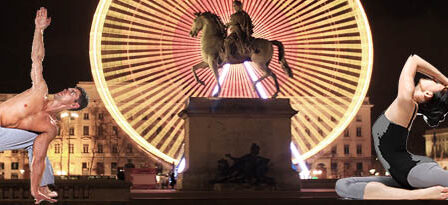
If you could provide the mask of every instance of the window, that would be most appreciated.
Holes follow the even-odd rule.
[[[88,136],[89,134],[89,126],[83,126],[83,134],[84,136]]]
[[[103,145],[101,144],[97,144],[97,153],[103,153]]]
[[[104,114],[103,113],[99,113],[98,116],[99,119],[102,120],[104,119]]]
[[[362,119],[361,115],[357,115],[356,117],[356,121],[359,122],[363,121],[362,120]]]
[[[114,135],[118,135],[118,127],[116,126],[114,126],[112,127]]]
[[[337,146],[333,146],[331,150],[331,154],[334,155],[338,154],[337,153]]]
[[[362,153],[362,146],[363,145],[359,144],[358,143],[357,148],[356,150],[358,151],[356,151],[358,155],[361,155]]]
[[[88,163],[84,162],[82,164],[82,169],[87,169],[88,167],[87,168],[87,164]]]
[[[97,162],[96,172],[99,176],[100,175],[104,174],[104,163],[100,162]]]
[[[89,153],[89,144],[83,144],[83,153]]]
[[[60,136],[61,136],[61,129],[59,127],[57,130],[57,135]]]
[[[346,155],[350,154],[350,151],[349,146],[350,145],[346,144],[344,146],[344,154]]]
[[[351,168],[350,167],[350,163],[346,162],[344,164],[344,168],[347,169]]]
[[[19,168],[19,162],[12,162],[11,165],[11,169],[14,170],[18,170]]]
[[[4,163],[2,162],[0,162],[0,170],[3,170],[4,168]]]
[[[84,113],[83,118],[85,120],[89,120],[89,113]]]
[[[333,173],[337,173],[338,164],[336,163],[331,163],[331,170]]]
[[[356,131],[356,135],[357,137],[361,137],[362,135],[362,128],[361,127],[357,127]]]
[[[100,126],[98,126],[98,136],[103,136],[103,128],[100,124]]]
[[[112,175],[116,175],[117,173],[117,163],[116,162],[112,162],[111,165],[111,173]]]
[[[74,153],[74,144],[69,144],[69,153]]]
[[[55,152],[54,153],[56,154],[61,153],[61,149],[60,144],[55,144],[54,146]]]
[[[11,179],[19,179],[18,174],[16,173],[11,173]]]
[[[356,166],[357,171],[362,171],[363,169],[363,163],[361,162],[359,163],[357,163]]]
[[[127,152],[128,153],[132,153],[133,152],[132,148],[132,144],[127,144],[127,150],[126,148]]]
[[[349,129],[345,129],[344,133],[344,137],[349,137],[350,135]]]
[[[118,153],[118,144],[113,144],[112,147],[112,153]]]
[[[14,154],[18,153],[18,150],[12,150],[11,152]]]
[[[70,127],[69,130],[69,134],[70,136],[74,136],[75,135],[75,131],[74,127]]]

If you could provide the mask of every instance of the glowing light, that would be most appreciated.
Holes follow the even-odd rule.
[[[224,79],[225,79],[229,71],[230,65],[231,64],[226,64],[223,66],[223,70],[220,76],[219,77],[219,85],[222,85],[224,83]],[[218,90],[218,85],[216,85],[212,93],[213,96],[217,94]]]
[[[301,169],[300,174],[300,178],[303,179],[308,179],[310,175],[310,172],[304,160],[299,160],[301,159],[300,154],[298,150],[292,141],[290,144],[290,149],[293,156],[293,159],[299,159],[297,160],[292,160],[294,161],[298,161],[298,163]]]
[[[177,168],[177,173],[182,173],[184,171],[186,163],[185,158],[184,156],[180,161]]]
[[[258,78],[255,73],[253,68],[248,61],[245,61],[244,64],[244,66],[251,79],[254,83],[258,80]],[[260,82],[258,82],[255,86],[261,98],[265,99],[269,98],[268,97],[266,93],[265,90]]]
[[[78,118],[79,116],[79,114],[77,113],[70,113],[70,116],[74,118]]]
[[[56,173],[56,175],[63,176],[67,175],[67,172],[63,170],[58,170]]]
[[[64,113],[61,113],[60,117],[63,118],[67,117],[70,115],[66,112],[62,112]]]
[[[18,171],[22,174],[26,173],[25,172],[25,170],[21,169]]]

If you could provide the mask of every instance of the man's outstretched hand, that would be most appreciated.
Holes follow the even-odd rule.
[[[51,18],[47,18],[47,10],[43,7],[42,7],[37,11],[35,20],[36,28],[36,29],[40,29],[43,30],[47,28],[50,24],[51,20]]]

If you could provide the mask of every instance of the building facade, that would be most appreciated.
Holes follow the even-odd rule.
[[[341,135],[336,138],[333,142],[317,154],[306,160],[311,176],[317,178],[339,178],[355,176],[366,176],[371,175],[370,170],[375,169],[375,173],[382,168],[372,155],[371,121],[371,108],[374,106],[370,104],[368,96],[366,97],[359,111],[353,120]]]
[[[51,161],[55,175],[90,175],[115,176],[120,168],[127,167],[143,168],[148,167],[155,167],[155,160],[151,159],[147,154],[142,152],[124,132],[120,128],[108,113],[97,92],[93,82],[80,82],[77,86],[84,88],[89,96],[89,105],[85,109],[78,111],[69,111],[60,113],[58,121],[58,134],[48,147],[47,155]],[[0,152],[0,172],[3,178],[7,179],[16,178],[26,178],[29,174],[29,164],[26,150],[15,150]],[[0,103],[14,96],[16,94],[0,94]]]
[[[425,150],[426,156],[427,156],[435,160],[443,169],[447,170],[448,166],[448,128],[436,128],[438,129],[434,129],[426,130],[424,135],[425,141]]]

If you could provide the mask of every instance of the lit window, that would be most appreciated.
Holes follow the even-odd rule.
[[[55,144],[54,147],[55,152],[53,153],[59,154],[57,153],[61,153],[61,149],[60,144]]]
[[[74,127],[71,127],[69,130],[69,134],[70,136],[74,136],[75,135],[75,131]]]
[[[89,113],[84,113],[83,118],[85,120],[89,120]]]
[[[83,153],[89,153],[89,144],[83,144]]]
[[[69,153],[74,153],[74,144],[69,144]]]

